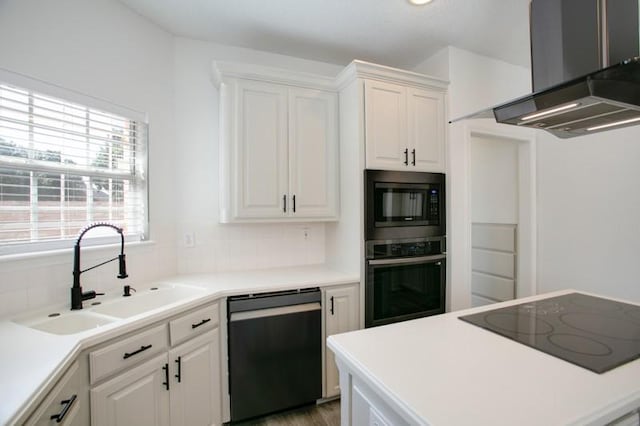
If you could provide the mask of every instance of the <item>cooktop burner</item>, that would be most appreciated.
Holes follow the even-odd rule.
[[[640,306],[609,300],[577,293],[564,295],[460,317],[460,319],[561,359],[598,373],[605,372],[640,357]]]

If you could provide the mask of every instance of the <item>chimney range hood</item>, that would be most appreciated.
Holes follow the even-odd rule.
[[[633,125],[640,124],[640,61],[639,0],[532,0],[530,6],[532,73],[534,93],[454,121],[470,118],[495,118],[496,122],[545,130],[560,138],[569,138]]]

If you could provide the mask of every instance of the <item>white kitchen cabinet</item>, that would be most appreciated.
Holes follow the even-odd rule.
[[[417,171],[445,172],[445,128],[446,124],[444,94],[436,91],[407,87],[408,146],[409,154],[409,164]]]
[[[260,69],[260,73],[248,71],[253,67],[238,68],[226,63],[218,63],[214,68],[221,99],[220,116],[220,222],[254,222],[321,221],[338,220],[338,92],[320,78],[306,74],[304,78],[285,70]]]
[[[338,169],[337,94],[324,91],[299,88],[289,88],[289,167],[290,173],[289,196],[291,200],[291,208],[288,212],[291,217],[318,218],[333,218],[337,217],[338,199]]]
[[[167,354],[165,353],[123,373],[91,390],[91,426],[125,426],[129,425],[146,426],[166,426],[170,425],[169,408],[169,394],[168,387],[170,387]]]
[[[83,426],[89,424],[88,393],[88,375],[86,362],[82,358],[72,364],[56,384],[36,410],[26,422],[25,426],[51,426],[55,425],[72,426]]]
[[[404,85],[372,80],[365,80],[365,115],[366,165],[368,169],[420,171],[444,172],[445,132],[444,93]]]
[[[221,403],[220,353],[219,342],[219,330],[216,328],[173,349],[169,352],[169,359],[173,364],[174,369],[172,377],[170,396],[171,426],[197,426],[218,425],[222,424]]]
[[[220,361],[219,306],[218,302],[192,311],[152,327],[123,339],[118,339],[93,350],[89,355],[92,375],[91,404],[92,425],[125,426],[140,425],[205,426],[222,424],[221,369]],[[169,340],[174,347],[168,347]]]
[[[406,87],[394,84],[372,80],[366,80],[365,85],[365,117],[366,160],[367,168],[374,169],[396,169],[401,166],[407,169],[408,165],[407,114],[407,94]]]
[[[235,210],[234,217],[246,219],[280,217],[286,215],[285,198],[288,194],[289,177],[288,168],[287,108],[288,96],[286,87],[272,84],[248,80],[238,80],[235,84],[237,106],[236,113],[232,112],[235,132],[235,149],[236,159],[233,165],[234,175],[234,193],[235,203],[231,208]]]
[[[359,329],[358,317],[359,313],[359,305],[358,300],[359,290],[358,283],[346,286],[329,288],[325,291],[324,296],[325,338],[331,335]],[[326,386],[326,398],[338,395],[340,392],[338,371],[335,362],[334,353],[330,350],[326,349],[326,362],[325,366]]]
[[[335,79],[340,92],[341,146],[358,146],[364,153],[364,165],[366,169],[431,172],[446,172],[447,82],[418,73],[355,60]],[[351,157],[361,154],[352,150]]]

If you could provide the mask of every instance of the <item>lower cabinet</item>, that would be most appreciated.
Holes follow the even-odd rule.
[[[183,315],[166,323],[102,346],[91,352],[89,358],[92,362],[91,371],[100,376],[91,377],[93,386],[90,391],[91,405],[91,425],[96,426],[206,426],[222,424],[221,399],[219,312],[217,303]],[[165,348],[161,353],[153,352],[158,347]],[[136,366],[124,365],[134,359]],[[164,331],[162,340],[157,336]]]
[[[326,345],[326,338],[334,334],[355,330],[359,328],[359,287],[357,283],[349,285],[329,288],[325,290],[323,303],[325,311],[325,347]],[[337,369],[333,352],[327,348],[325,349],[326,357],[325,371],[326,387],[325,398],[336,396],[340,394],[339,379],[338,369]]]
[[[24,424],[28,426],[51,426],[55,425],[70,426],[85,426],[89,423],[88,378],[86,362],[86,357],[81,357],[72,364],[34,412]]]
[[[169,403],[168,382],[167,353],[150,360],[137,367],[123,373],[91,390],[91,410],[92,426],[122,426],[127,425],[150,426],[164,426],[170,424],[169,411]]]
[[[176,426],[206,425],[221,424],[221,404],[219,330],[215,329],[202,336],[193,339],[170,351],[168,360],[173,361],[175,369],[174,380],[170,391],[171,425]]]

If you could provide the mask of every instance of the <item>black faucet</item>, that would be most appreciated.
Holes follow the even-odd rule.
[[[81,231],[74,247],[74,258],[73,281],[73,285],[71,289],[71,310],[78,310],[83,308],[82,301],[95,298],[98,294],[94,291],[83,292],[80,283],[80,275],[85,272],[98,267],[115,260],[119,260],[119,273],[117,278],[122,279],[127,278],[124,248],[124,238],[123,229],[111,224],[99,222],[89,225]],[[97,227],[110,227],[117,231],[121,237],[121,252],[117,257],[98,264],[84,270],[80,270],[80,243],[84,235],[90,230]]]

